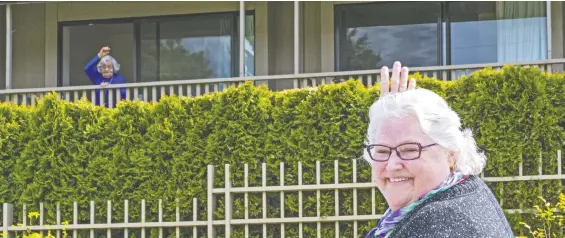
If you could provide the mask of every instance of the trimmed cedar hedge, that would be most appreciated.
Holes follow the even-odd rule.
[[[303,161],[303,184],[315,184],[315,161],[322,161],[322,183],[333,183],[333,160],[340,160],[339,182],[352,182],[352,159],[358,158],[358,182],[370,182],[370,167],[361,158],[367,123],[367,109],[379,95],[378,85],[368,88],[354,80],[340,84],[321,86],[316,89],[303,89],[274,92],[262,87],[255,87],[250,83],[221,92],[190,98],[166,97],[155,103],[123,100],[116,109],[94,107],[88,102],[69,103],[51,94],[34,106],[17,106],[5,103],[0,104],[0,168],[3,177],[0,181],[0,202],[11,202],[18,208],[27,203],[28,211],[37,209],[39,202],[45,202],[45,215],[51,225],[55,220],[54,205],[60,202],[64,220],[72,220],[72,201],[79,202],[79,222],[89,222],[89,201],[96,201],[97,222],[106,222],[106,200],[114,200],[113,217],[114,222],[123,221],[123,199],[130,199],[130,222],[140,221],[140,200],[147,199],[147,221],[156,221],[158,199],[163,199],[165,220],[175,220],[175,199],[180,199],[181,219],[192,220],[192,197],[198,198],[198,220],[206,220],[206,165],[216,164],[215,187],[224,186],[223,164],[230,163],[234,186],[243,186],[243,163],[249,163],[250,186],[261,186],[261,161],[268,164],[268,185],[277,185],[279,181],[279,162],[286,162],[285,184],[297,184],[297,161]],[[521,156],[524,162],[524,174],[537,174],[541,153],[544,174],[555,174],[557,170],[556,153],[564,141],[565,82],[562,74],[547,74],[533,68],[506,67],[501,71],[486,69],[454,82],[445,82],[416,75],[418,86],[430,89],[445,97],[462,118],[464,126],[472,128],[478,144],[489,155],[485,176],[517,176]],[[538,203],[537,197],[541,195],[553,202],[563,189],[560,181],[527,181],[489,184],[496,196],[504,200],[504,208],[529,208]],[[371,214],[371,190],[358,190],[358,214]],[[321,192],[321,216],[334,215],[334,191]],[[285,217],[298,216],[298,193],[286,193]],[[304,192],[304,216],[316,216],[316,192]],[[249,194],[250,218],[262,218],[261,194]],[[268,217],[280,217],[279,193],[268,194]],[[340,212],[345,215],[352,214],[352,192],[345,191],[340,194]],[[528,215],[507,215],[516,233],[523,232],[517,221],[525,221],[532,225],[538,223]],[[244,218],[243,196],[234,196],[233,219]],[[343,222],[339,231],[343,237],[352,237],[353,223]],[[334,237],[334,223],[323,223],[322,237]],[[358,233],[363,236],[377,221],[359,222]],[[316,224],[304,224],[304,237],[315,237]],[[377,191],[377,213],[382,213],[388,205]],[[290,224],[285,227],[286,236],[297,236],[298,224]],[[224,202],[220,196],[215,214],[218,219],[223,218]],[[261,236],[262,226],[249,226],[253,238]],[[269,225],[269,234],[279,234],[280,225]],[[243,237],[243,226],[235,226],[234,237]],[[222,236],[222,227],[218,227],[218,237]],[[204,236],[206,231],[201,228],[199,235]]]

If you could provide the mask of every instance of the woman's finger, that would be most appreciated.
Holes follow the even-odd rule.
[[[380,82],[381,92],[380,96],[382,97],[388,94],[389,94],[389,71],[388,67],[384,66],[381,69],[381,80]]]
[[[408,84],[408,90],[412,90],[415,89],[416,85],[416,80],[413,78],[411,78]]]
[[[394,63],[392,71],[391,84],[391,88],[390,92],[393,93],[399,92],[398,91],[399,87],[399,83],[400,77],[401,65],[398,61]]]
[[[401,92],[402,92],[406,91],[408,82],[409,69],[406,67],[402,67],[401,69],[400,78],[399,87],[398,91]]]

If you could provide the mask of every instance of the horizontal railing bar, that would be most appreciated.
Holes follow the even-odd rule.
[[[376,215],[360,215],[352,216],[354,215],[344,216],[338,216],[316,217],[293,217],[277,218],[255,219],[232,219],[229,224],[236,225],[242,225],[246,224],[250,225],[259,224],[270,224],[293,223],[299,223],[299,222],[303,223],[326,222],[342,222],[366,220],[374,220],[382,218],[384,214],[380,214]]]
[[[256,187],[233,187],[228,190],[232,193],[259,192],[283,192],[304,191],[327,190],[343,189],[364,188],[372,188],[376,185],[372,183],[344,183],[342,184],[336,184],[304,185],[292,185],[278,186]],[[226,192],[226,189],[222,188],[214,188],[212,193],[218,194],[222,194]]]
[[[56,225],[30,226],[14,226],[9,228],[9,231],[26,231],[27,229],[34,230],[60,230],[64,229],[71,230],[77,230],[100,229],[112,229],[135,228],[147,228],[170,227],[190,227],[199,226],[204,227],[207,225],[207,221],[181,221],[179,222],[156,222],[134,223],[117,223],[83,224]]]
[[[367,182],[365,183],[348,183],[332,184],[292,185],[278,186],[256,187],[230,187],[230,193],[262,192],[289,192],[325,190],[346,189],[369,189],[375,187],[374,183]],[[565,174],[561,175],[543,175],[521,176],[499,177],[487,177],[481,178],[486,182],[508,182],[515,181],[548,180],[565,180]],[[227,191],[223,188],[213,188],[213,194],[223,194]]]
[[[361,75],[380,74],[380,69],[366,70],[316,73],[296,74],[274,75],[243,77],[217,78],[205,79],[194,79],[167,81],[162,81],[120,84],[113,84],[103,87],[108,89],[125,88],[133,88],[157,86],[189,85],[194,84],[217,83],[223,83],[247,81],[279,80],[292,79],[317,78]],[[539,61],[508,63],[471,64],[466,65],[432,66],[410,68],[411,72],[433,71],[450,70],[459,70],[492,67],[501,67],[507,65],[521,66],[530,65],[544,65],[565,63],[565,58],[561,59],[554,59]],[[60,92],[71,91],[88,90],[103,89],[98,85],[88,85],[86,86],[74,86],[56,87],[40,88],[18,89],[10,89],[0,90],[0,95],[4,94],[33,93]]]
[[[533,181],[540,180],[565,180],[565,174],[560,174],[562,175],[556,174],[558,175],[535,175],[527,176],[529,175],[520,176],[500,177],[487,177],[483,178],[484,181],[489,182],[502,182],[523,181],[530,181],[535,180]]]
[[[152,228],[156,228],[160,227],[164,228],[179,227],[203,227],[207,225],[207,221],[180,221],[178,222],[157,222],[135,223],[118,223],[84,224],[54,225],[32,226],[14,226],[7,229],[10,231],[24,231],[28,230],[35,231],[60,230],[64,229],[69,230],[109,229]],[[358,215],[309,217],[296,217],[274,218],[268,218],[264,219],[260,218],[254,219],[234,219],[230,220],[230,224],[235,225],[242,225],[271,224],[294,223],[336,222],[360,221],[375,220],[382,218],[384,214],[376,214],[374,215]],[[504,209],[504,211],[510,214],[536,213],[536,209]],[[218,226],[225,225],[225,220],[214,220],[213,225]],[[554,210],[554,211],[559,213],[560,209]]]
[[[529,209],[504,209],[504,211],[510,214],[528,214],[537,213],[537,210],[532,208],[527,208]],[[559,209],[550,209],[554,212],[563,212]]]

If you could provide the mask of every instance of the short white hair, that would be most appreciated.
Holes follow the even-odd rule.
[[[101,58],[97,66],[97,71],[101,73],[101,67],[103,63],[107,62],[111,62],[113,66],[113,70],[114,72],[118,72],[120,69],[120,65],[114,57],[110,55],[106,55]]]
[[[429,90],[420,88],[414,90],[410,90],[385,96],[374,103],[369,110],[369,124],[367,134],[367,144],[375,144],[377,139],[378,130],[385,119],[398,118],[406,116],[415,116],[419,122],[421,129],[425,133],[436,143],[455,154],[456,164],[456,168],[464,174],[479,175],[485,167],[486,161],[486,157],[483,153],[479,151],[470,129],[461,129],[461,124],[459,115],[453,110],[449,106],[445,100],[437,94]],[[368,152],[364,150],[364,159],[371,162]]]

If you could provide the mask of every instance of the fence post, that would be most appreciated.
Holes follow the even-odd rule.
[[[231,225],[232,207],[231,190],[230,192],[231,184],[230,166],[229,164],[225,164],[225,215],[225,236],[226,238],[230,238],[231,236]]]
[[[12,226],[13,222],[13,205],[8,203],[3,203],[3,207],[2,212],[3,216],[2,217],[2,233],[5,233],[9,235],[6,237],[12,237],[9,232],[9,228]]]
[[[215,209],[215,201],[214,203],[215,197],[213,192],[214,186],[214,166],[212,165],[208,165],[207,172],[207,237],[210,238],[214,238],[215,236],[215,230],[213,226],[213,212]]]

